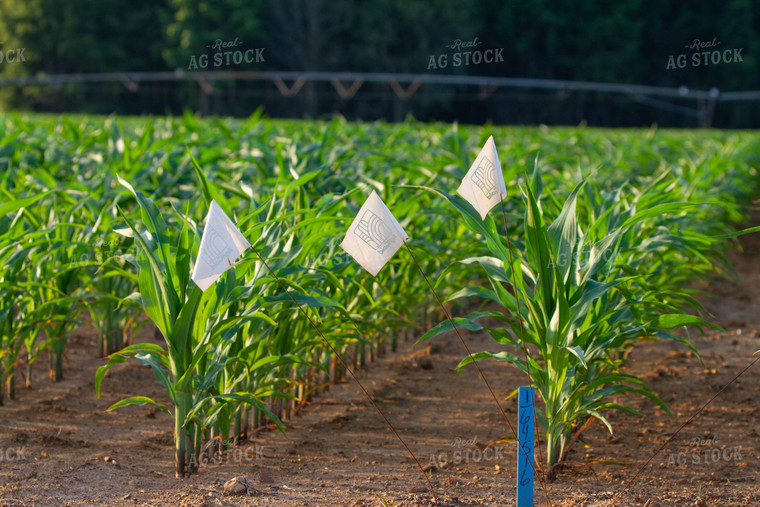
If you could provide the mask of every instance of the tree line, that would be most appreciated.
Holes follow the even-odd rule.
[[[61,73],[201,70],[200,62],[206,61],[206,70],[354,71],[485,75],[628,83],[729,91],[760,89],[757,56],[760,52],[760,9],[753,0],[729,0],[725,2],[682,2],[671,0],[533,0],[526,2],[507,0],[247,0],[66,0],[0,0],[0,52],[22,48],[24,61],[0,62],[0,77]],[[125,104],[119,95],[99,94],[95,105],[76,99],[77,88],[55,91],[39,87],[9,88],[0,89],[2,108],[50,109],[64,92],[71,103],[85,111],[94,107],[138,114],[143,104]],[[414,115],[434,118],[437,110],[457,115],[456,92],[421,101]],[[196,102],[187,85],[169,84],[174,107],[194,109]],[[756,114],[748,107],[737,107],[722,121],[740,124]],[[336,104],[312,99],[309,114],[329,112]],[[625,121],[625,107],[611,107],[610,125]],[[519,121],[527,124],[541,119],[522,106]]]

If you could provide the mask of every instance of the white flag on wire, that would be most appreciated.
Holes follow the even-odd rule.
[[[212,200],[206,219],[206,223],[201,240],[199,251],[191,278],[200,287],[204,291],[214,283],[250,245],[250,244],[216,202]]]
[[[479,213],[484,221],[490,210],[506,196],[506,188],[500,163],[492,135],[487,141],[467,173],[456,192],[469,202]]]
[[[349,228],[343,241],[340,246],[374,277],[409,237],[374,190],[367,199]]]

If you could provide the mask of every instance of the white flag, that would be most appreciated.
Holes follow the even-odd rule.
[[[492,135],[487,141],[467,173],[456,192],[469,202],[479,213],[484,221],[490,210],[506,196],[506,189],[499,159]]]
[[[200,288],[204,291],[216,281],[247,248],[251,245],[215,201],[212,200],[206,220],[205,226],[201,240],[199,251],[191,278]]]
[[[343,241],[340,246],[374,277],[386,263],[409,237],[374,190],[364,204],[349,228]]]

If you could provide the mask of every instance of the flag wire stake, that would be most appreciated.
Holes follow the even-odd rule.
[[[296,301],[282,282],[272,270],[264,259],[254,247],[250,247],[261,261],[274,279],[307,319],[327,345],[341,364],[351,376],[380,415],[394,434],[414,460],[427,482],[435,504],[438,505],[437,498],[431,482],[427,474],[414,454],[395,429],[385,415],[378,406],[352,371],[346,364],[333,346],[329,342],[316,324],[300,304]]]
[[[525,360],[526,368],[526,372],[530,383],[533,383],[530,371],[529,358],[524,333],[524,327],[520,304],[513,258],[507,225],[505,208],[503,198],[500,203],[501,205],[502,215],[510,261],[510,267],[512,274],[512,279],[517,308],[517,313],[519,321],[521,337]],[[540,471],[542,476],[545,474],[543,464],[541,444],[541,439],[537,438],[537,445],[539,453],[539,457],[538,461]],[[535,401],[535,395],[533,406],[534,420],[537,420],[536,416]]]
[[[641,473],[660,452],[664,449],[666,445],[674,439],[678,433],[695,419],[698,415],[733,383],[760,359],[760,355],[752,361],[729,382],[724,386],[709,400],[704,404],[685,422],[677,429],[675,433],[668,438],[655,452],[637,472],[622,491],[618,491],[613,498],[614,500],[620,493],[626,493],[633,485]]]
[[[441,301],[410,248],[404,239],[403,243],[426,282],[439,305],[443,310],[449,322],[456,333],[485,384],[498,407],[509,428],[517,437],[518,435],[505,413],[491,387],[484,375],[477,362],[472,355],[448,311],[444,306]],[[532,461],[528,457],[527,453],[518,439],[518,445],[530,466],[535,471]],[[551,507],[545,483],[541,481],[548,507]]]

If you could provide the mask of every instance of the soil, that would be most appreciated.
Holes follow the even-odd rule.
[[[97,357],[94,331],[82,330],[71,340],[65,362],[64,381],[48,383],[41,363],[31,389],[21,388],[0,410],[0,505],[156,505],[175,506],[432,505],[432,497],[418,468],[353,382],[336,385],[318,396],[288,423],[287,437],[275,431],[262,431],[185,480],[174,478],[171,418],[165,413],[135,406],[107,413],[106,409],[121,398],[138,394],[165,399],[150,370],[133,362],[116,366],[106,377],[100,399],[94,393],[95,370],[105,362]],[[552,505],[740,506],[760,505],[760,365],[754,365],[665,446],[633,484],[634,474],[681,425],[746,366],[760,347],[760,264],[757,256],[760,234],[741,239],[741,248],[728,254],[741,280],[716,279],[703,287],[716,296],[702,298],[702,303],[725,332],[712,331],[691,337],[705,364],[684,346],[673,342],[646,342],[632,352],[629,370],[645,379],[671,408],[673,418],[644,398],[629,395],[620,400],[643,412],[644,418],[618,411],[610,414],[614,436],[598,423],[590,425],[570,454],[570,464],[545,488]],[[440,505],[515,505],[516,445],[513,440],[498,441],[510,433],[484,385],[471,366],[455,379],[455,366],[465,354],[456,336],[447,336],[425,344],[406,343],[360,372],[359,377],[429,473]],[[486,361],[481,367],[496,392],[502,398],[527,381],[522,373],[511,367]],[[481,333],[463,333],[472,350],[495,350],[495,343]],[[240,497],[224,493],[224,483],[236,477],[246,477]],[[510,420],[516,424],[515,398],[502,403]],[[546,505],[544,490],[536,484],[535,505]]]

